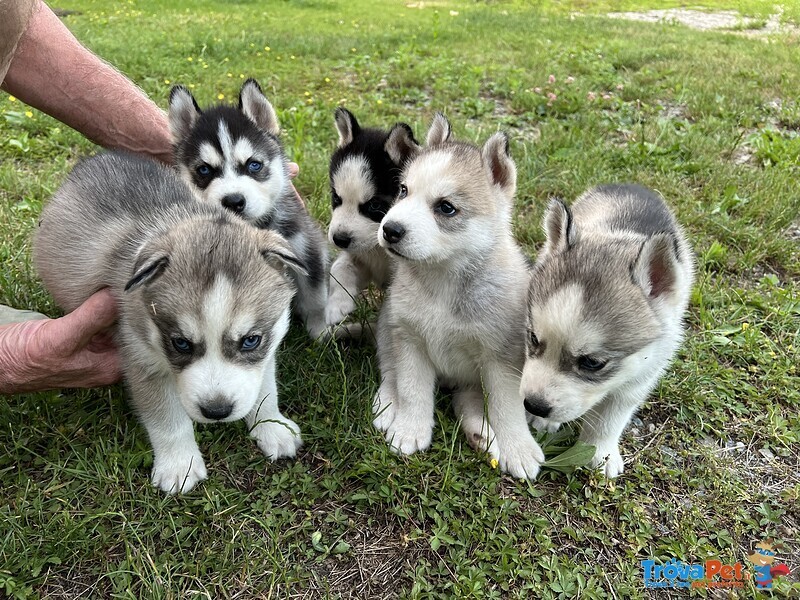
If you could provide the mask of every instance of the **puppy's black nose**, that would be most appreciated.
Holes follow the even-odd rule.
[[[406,232],[406,229],[401,224],[393,222],[389,222],[383,225],[383,235],[384,239],[393,244],[398,242],[402,239]]]
[[[236,213],[240,213],[244,210],[246,202],[245,197],[241,194],[230,194],[223,197],[221,202],[224,207]]]
[[[524,400],[524,406],[527,411],[535,416],[543,418],[547,418],[551,412],[552,408],[545,401],[543,397],[536,395],[532,395],[530,396],[526,396]]]
[[[231,414],[233,407],[233,403],[223,402],[217,402],[204,406],[200,406],[200,413],[206,418],[216,420],[221,420],[227,417]]]
[[[340,234],[333,234],[333,240],[335,245],[343,249],[348,248],[352,241],[352,237],[348,235]]]

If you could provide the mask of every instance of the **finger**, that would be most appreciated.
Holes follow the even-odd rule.
[[[297,200],[300,204],[300,205],[304,207],[306,206],[305,202],[298,192],[297,191],[297,190],[293,185],[292,188],[295,194]]]
[[[51,332],[54,340],[63,350],[70,352],[85,347],[94,335],[110,326],[116,321],[117,315],[116,303],[112,294],[107,288],[96,293],[71,313],[52,322]]]
[[[289,174],[290,178],[296,178],[299,173],[299,166],[298,164],[293,162],[289,162],[288,165]]]

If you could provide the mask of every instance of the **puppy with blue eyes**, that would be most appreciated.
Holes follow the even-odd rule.
[[[533,268],[528,299],[527,330],[527,356],[519,389],[536,428],[554,431],[564,422],[582,419],[581,439],[596,447],[593,465],[602,468],[609,478],[623,473],[624,463],[619,450],[619,439],[630,418],[656,386],[683,339],[682,319],[688,304],[693,280],[694,260],[686,236],[663,199],[655,193],[638,185],[603,185],[590,190],[569,207],[558,201],[552,201],[543,224],[548,239]]]
[[[390,134],[405,137],[405,143],[397,147],[410,148],[414,140],[411,128],[404,123],[399,123],[390,131],[373,128],[362,128],[353,114],[340,106],[335,112],[335,123],[339,136],[338,146],[332,156],[330,164],[330,180],[332,200],[332,214],[328,238],[341,251],[331,267],[328,302],[326,309],[326,321],[329,326],[336,326],[355,309],[358,296],[371,283],[383,289],[388,283],[390,276],[390,262],[387,253],[379,246],[377,236],[380,222],[393,204],[398,192],[400,171],[406,155],[390,157],[385,147]]]
[[[505,472],[520,478],[536,478],[545,456],[531,434],[519,390],[520,373],[524,360],[524,341],[519,330],[524,321],[529,278],[527,261],[512,234],[511,215],[516,184],[516,167],[509,154],[507,138],[503,133],[492,135],[482,148],[450,140],[450,126],[444,115],[437,114],[427,134],[425,148],[409,142],[401,133],[393,133],[386,145],[391,157],[410,156],[401,176],[398,199],[380,223],[379,244],[392,256],[395,269],[378,321],[377,343],[381,382],[373,403],[374,425],[382,431],[394,451],[407,455],[430,447],[434,425],[434,394],[437,383],[453,389],[453,407],[471,446],[487,451]]]
[[[175,157],[180,173],[201,201],[222,206],[260,228],[275,230],[288,241],[294,253],[304,265],[306,275],[295,275],[298,290],[293,307],[303,320],[311,337],[316,338],[326,331],[325,312],[328,284],[328,253],[322,230],[309,214],[291,186],[287,158],[278,139],[280,129],[275,111],[255,80],[249,79],[242,85],[238,106],[218,105],[201,111],[190,91],[182,86],[174,87],[169,97],[169,122],[175,149]]]
[[[61,308],[71,312],[101,287],[109,287],[116,298],[119,311],[116,339],[132,406],[146,430],[153,449],[152,483],[166,493],[188,492],[208,474],[195,438],[193,423],[229,422],[245,418],[252,437],[270,460],[294,456],[301,443],[300,428],[279,411],[275,373],[275,353],[288,329],[295,286],[288,272],[304,272],[285,240],[273,231],[256,229],[218,206],[199,203],[172,169],[138,156],[117,152],[102,154],[78,163],[43,211],[34,242],[34,262],[45,285]]]

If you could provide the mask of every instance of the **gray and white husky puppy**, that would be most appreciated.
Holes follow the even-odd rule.
[[[338,146],[331,158],[329,171],[330,175],[332,213],[328,236],[330,241],[341,250],[331,266],[326,321],[329,326],[335,326],[355,309],[357,296],[371,283],[385,289],[390,279],[390,260],[388,254],[378,245],[378,232],[380,223],[394,202],[398,191],[400,171],[407,156],[390,157],[385,147],[391,134],[408,137],[405,144],[397,144],[397,148],[411,148],[414,140],[411,128],[406,123],[398,123],[391,131],[375,128],[362,128],[353,114],[341,106],[335,112],[334,120],[339,136]]]
[[[543,224],[547,239],[532,272],[527,320],[527,355],[520,386],[527,410],[535,416],[533,425],[553,431],[563,422],[583,418],[581,439],[597,448],[592,465],[603,466],[607,477],[617,477],[625,468],[618,446],[622,430],[658,382],[683,339],[682,319],[688,305],[694,272],[694,259],[685,234],[662,198],[642,186],[628,185],[600,185],[583,194],[570,209],[557,199],[551,202]]]
[[[220,105],[201,110],[189,90],[181,86],[172,88],[169,103],[169,122],[175,149],[175,159],[182,176],[202,201],[224,207],[258,227],[275,230],[288,241],[294,253],[306,268],[307,274],[295,274],[298,289],[295,301],[295,310],[303,320],[311,336],[316,338],[325,331],[325,307],[327,299],[328,257],[324,234],[305,208],[291,186],[287,159],[278,137],[280,130],[276,112],[255,80],[249,78],[241,88],[238,106]]]
[[[395,272],[379,316],[377,338],[382,382],[374,400],[374,424],[396,451],[406,455],[430,447],[434,422],[434,392],[437,381],[454,389],[453,404],[469,443],[486,450],[502,470],[520,478],[535,478],[545,457],[531,434],[519,390],[520,372],[524,359],[524,340],[519,330],[524,321],[529,277],[528,264],[512,234],[511,215],[516,183],[516,166],[509,155],[507,137],[500,132],[490,137],[482,148],[450,140],[450,125],[443,115],[437,114],[428,132],[425,148],[413,147],[410,160],[402,173],[399,197],[382,221],[378,241],[395,259]],[[397,134],[386,144],[391,154],[398,154],[407,140]],[[488,410],[484,412],[484,386],[488,396]]]
[[[286,241],[275,232],[256,229],[217,206],[200,204],[174,171],[154,161],[122,153],[107,153],[79,162],[44,210],[34,241],[34,262],[45,285],[63,310],[72,311],[97,290],[109,286],[118,302],[117,340],[132,406],[147,431],[154,453],[152,483],[166,493],[187,492],[208,475],[194,435],[193,421],[204,423],[245,419],[263,454],[272,459],[294,456],[301,443],[299,427],[278,410],[275,370],[275,352],[287,331],[295,285],[285,270],[305,272]]]

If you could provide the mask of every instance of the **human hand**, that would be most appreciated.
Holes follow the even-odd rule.
[[[289,162],[288,165],[289,175],[292,180],[299,174],[299,165],[293,162]],[[301,205],[305,207],[305,202],[292,184],[292,189],[294,190],[296,198],[300,203]]]
[[[17,393],[69,387],[97,387],[117,382],[122,377],[118,353],[108,330],[117,319],[116,302],[108,289],[97,292],[71,313],[58,319],[29,321],[0,327],[0,393]]]

